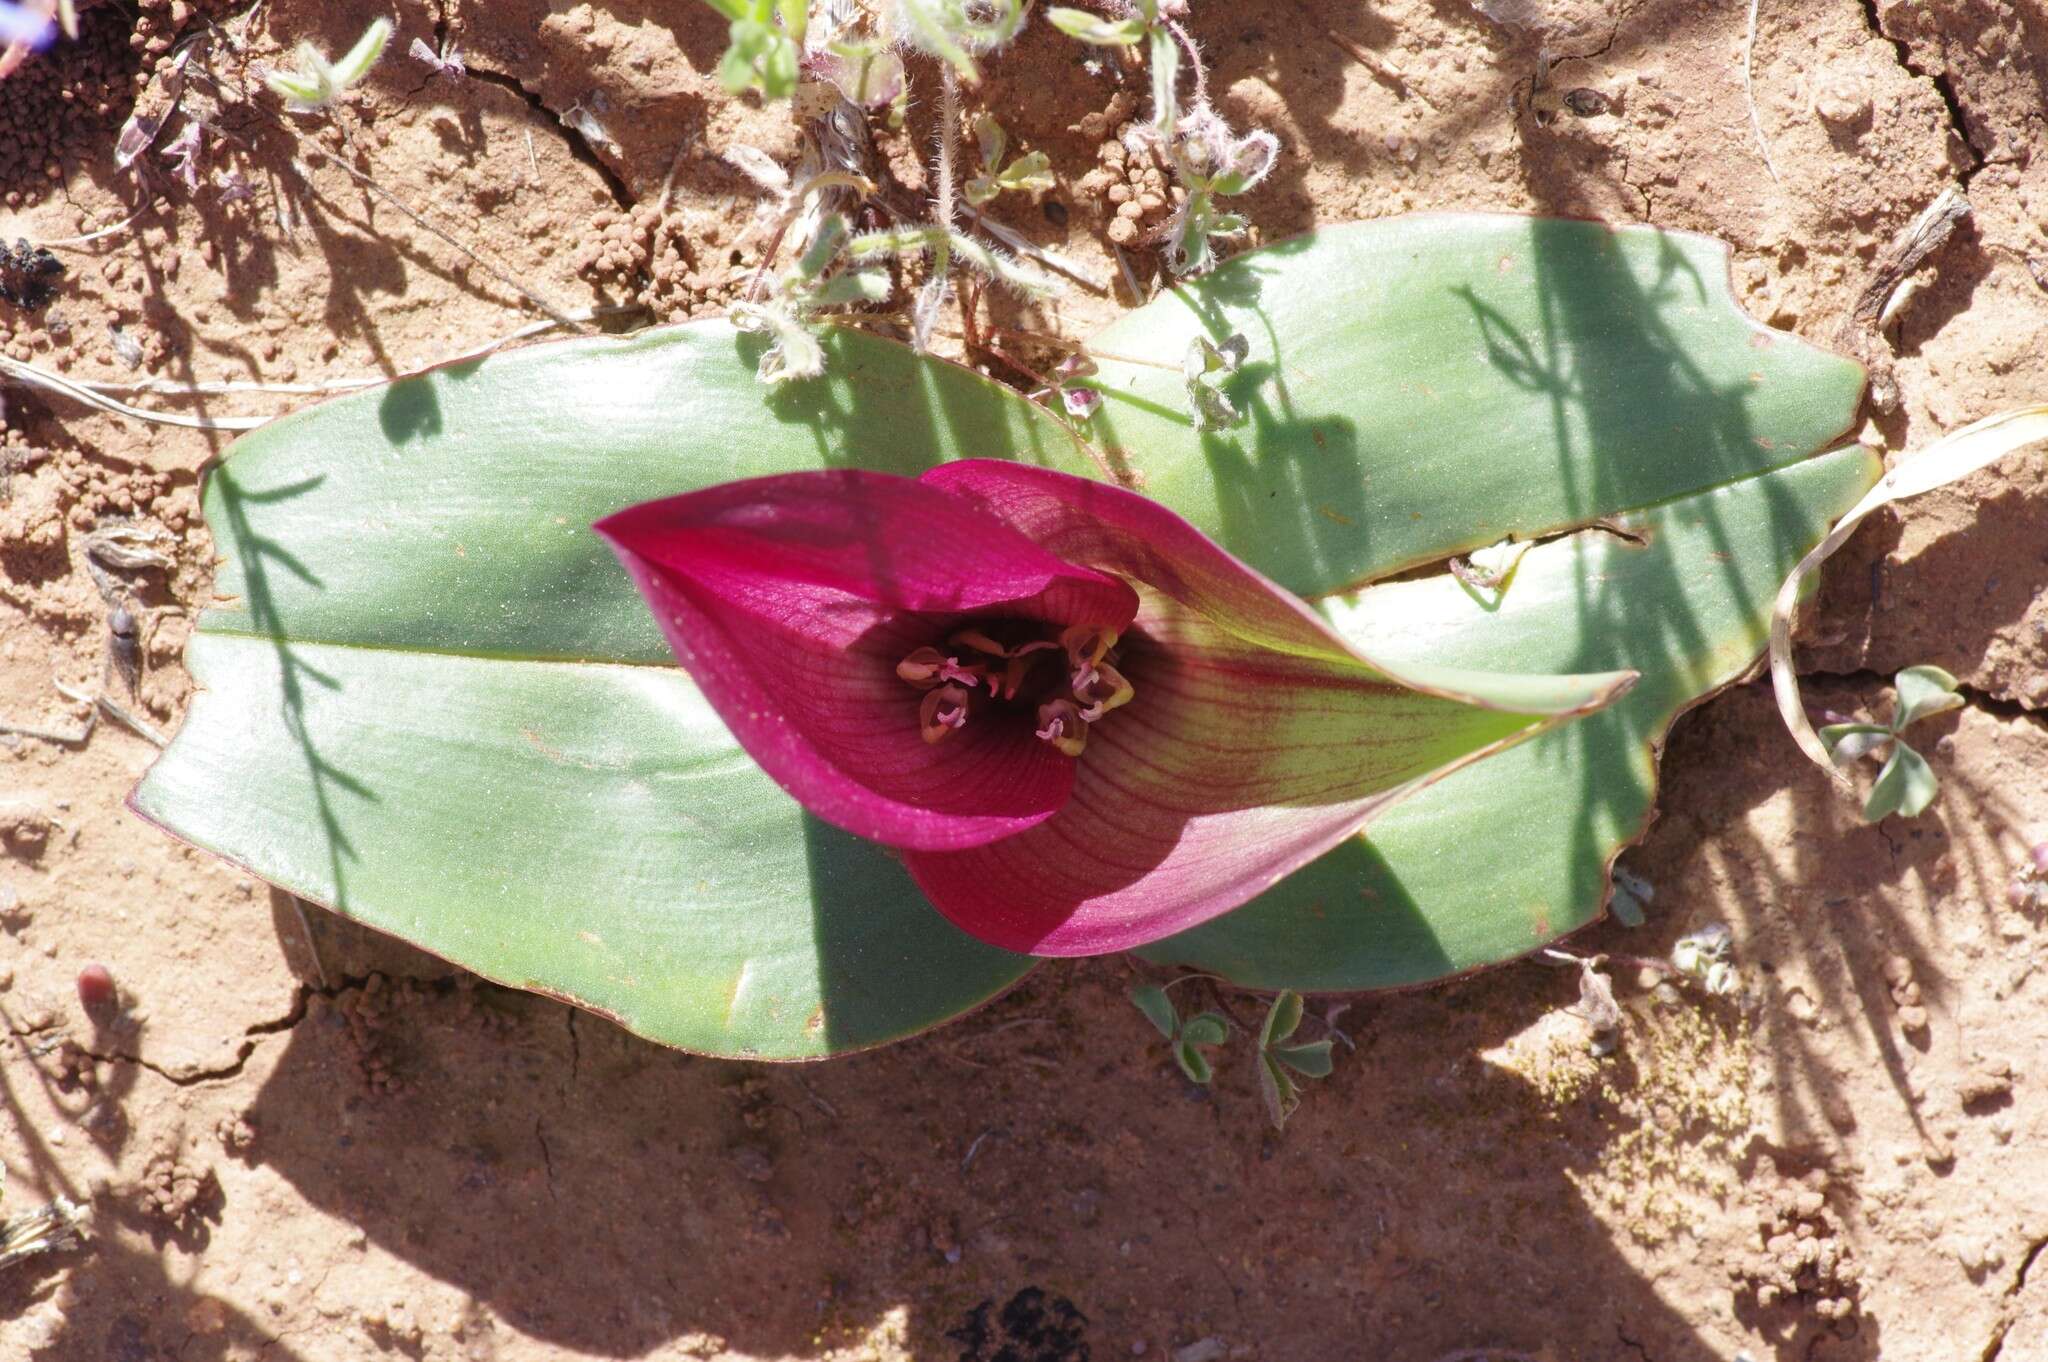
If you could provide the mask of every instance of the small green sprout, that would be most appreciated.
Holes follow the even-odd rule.
[[[849,225],[842,214],[825,215],[800,259],[779,279],[774,296],[765,302],[736,302],[728,311],[728,319],[741,331],[769,335],[774,339],[759,361],[756,377],[768,386],[822,375],[826,359],[815,329],[815,318],[827,309],[887,301],[893,286],[885,270],[878,268],[833,270],[847,243]]]
[[[1670,958],[1671,964],[1678,974],[1693,981],[1710,995],[1724,997],[1735,993],[1740,985],[1740,977],[1732,961],[1732,934],[1724,924],[1712,923],[1679,939],[1674,945]]]
[[[894,0],[894,29],[902,43],[948,64],[959,79],[973,85],[980,75],[973,56],[993,51],[1013,39],[1028,14],[1028,0]]]
[[[323,111],[364,78],[382,54],[395,27],[390,19],[381,17],[373,21],[344,57],[331,63],[312,43],[302,42],[298,49],[299,68],[292,72],[269,71],[264,76],[266,86],[285,100],[291,112],[306,113]]]
[[[770,99],[790,98],[797,88],[801,55],[808,15],[806,0],[705,0],[729,21],[729,44],[719,66],[720,81],[733,95],[754,88]]]
[[[1054,184],[1047,153],[1036,151],[1017,157],[1006,166],[1001,164],[1008,147],[1007,134],[994,118],[984,112],[975,119],[974,128],[983,173],[967,179],[963,194],[970,205],[980,207],[1007,190],[1039,192],[1051,189]]]
[[[1170,1043],[1177,1064],[1190,1081],[1199,1085],[1207,1085],[1213,1079],[1213,1066],[1205,1051],[1222,1045],[1228,1039],[1228,1023],[1222,1015],[1207,1010],[1183,1021],[1166,991],[1167,986],[1145,984],[1132,987],[1129,995],[1132,1001]]]
[[[1939,781],[1930,764],[1902,740],[1903,731],[1914,722],[1959,707],[1964,703],[1955,677],[1937,666],[1915,666],[1900,671],[1895,678],[1896,698],[1891,722],[1883,725],[1860,722],[1833,723],[1819,729],[1819,739],[1839,766],[1877,752],[1889,744],[1891,750],[1867,798],[1862,813],[1867,822],[1875,822],[1893,813],[1912,818],[1927,810],[1938,793]]]
[[[1223,385],[1240,370],[1248,355],[1249,343],[1242,334],[1231,334],[1219,346],[1199,335],[1191,342],[1184,356],[1183,373],[1194,429],[1204,433],[1231,428],[1241,424],[1245,418],[1225,392]]]
[[[1333,1071],[1332,1039],[1303,1043],[1289,1043],[1303,1019],[1304,1005],[1300,994],[1285,989],[1275,997],[1260,1029],[1258,1052],[1260,1087],[1270,1116],[1276,1128],[1282,1128],[1301,1100],[1298,1078],[1324,1078]]]
[[[1179,122],[1169,143],[1176,171],[1188,194],[1167,227],[1168,261],[1177,274],[1202,274],[1216,263],[1210,239],[1242,235],[1249,227],[1242,215],[1218,210],[1217,198],[1243,194],[1264,180],[1278,160],[1279,141],[1272,133],[1258,129],[1237,138],[1206,103],[1200,103]]]
[[[1065,34],[1087,44],[1099,46],[1134,46],[1144,40],[1148,24],[1141,18],[1107,19],[1088,11],[1070,7],[1056,6],[1045,11],[1048,22]]]

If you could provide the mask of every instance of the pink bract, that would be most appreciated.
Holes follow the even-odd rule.
[[[1151,500],[1107,484],[1015,463],[974,460],[939,466],[915,480],[855,470],[814,471],[731,483],[630,508],[599,522],[682,662],[749,755],[816,816],[901,851],[918,886],[953,923],[995,945],[1046,956],[1125,950],[1176,933],[1237,906],[1354,833],[1374,814],[1422,784],[1536,730],[1532,714],[1488,708],[1435,673],[1424,686],[1366,658],[1298,600]]]

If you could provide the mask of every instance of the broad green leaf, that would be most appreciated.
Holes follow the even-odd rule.
[[[1191,1081],[1199,1085],[1207,1085],[1213,1077],[1213,1067],[1208,1057],[1189,1042],[1185,1040],[1175,1046],[1175,1058],[1184,1075]]]
[[[1686,704],[1747,671],[1765,644],[1769,606],[1779,580],[1881,471],[1869,452],[1851,448],[1616,519],[1617,533],[1593,530],[1539,545],[1523,556],[1497,607],[1482,603],[1448,575],[1389,584],[1323,603],[1338,627],[1387,654],[1483,668],[1511,657],[1520,668],[1565,671],[1634,667],[1644,673],[1634,690],[1608,709],[1445,778],[1382,815],[1372,828],[1240,909],[1139,953],[1156,962],[1203,969],[1247,987],[1337,990],[1390,987],[1429,981],[1520,955],[1598,917],[1613,856],[1647,827],[1656,790],[1655,753],[1672,719]]]
[[[183,731],[135,797],[137,810],[295,892],[512,985],[564,998],[668,1043],[720,1054],[780,1059],[839,1052],[908,1034],[979,1003],[1023,974],[1030,961],[985,947],[942,922],[887,852],[809,817],[749,761],[677,668],[418,653],[201,630],[187,654],[198,692]]]
[[[1801,462],[1849,426],[1862,386],[1859,366],[1750,321],[1731,298],[1726,246],[1705,238],[1581,222],[1487,215],[1415,215],[1337,227],[1243,254],[1120,319],[1093,339],[1104,402],[1090,426],[1112,465],[1291,589],[1315,596],[1499,541],[1572,528]],[[1179,367],[1196,337],[1220,343],[1243,334],[1250,355],[1225,388],[1246,423],[1197,435]]]
[[[206,490],[205,509],[224,558],[214,591],[229,602],[205,615],[203,629],[418,651],[671,665],[673,656],[637,593],[588,524],[626,503],[791,469],[849,465],[910,475],[950,458],[1007,456],[1087,475],[1097,470],[1063,427],[1042,409],[953,365],[919,359],[902,346],[843,328],[826,332],[827,377],[764,393],[753,367],[767,341],[710,321],[636,335],[534,347],[324,403],[243,436]]]
[[[1921,665],[1903,669],[1895,676],[1896,702],[1892,726],[1894,731],[1902,730],[1921,719],[1959,707],[1965,702],[1957,691],[1957,678],[1937,666]]]
[[[1204,1012],[1190,1019],[1183,1029],[1182,1035],[1185,1042],[1192,1045],[1217,1046],[1224,1044],[1228,1037],[1228,1023],[1220,1014],[1213,1012]]]
[[[907,473],[948,457],[1019,457],[1087,474],[1098,467],[1060,423],[1002,388],[856,333],[827,332],[827,377],[763,392],[753,373],[767,342],[715,323],[501,355],[332,403],[271,425],[242,441],[206,489],[228,603],[202,618],[191,665],[214,688],[135,798],[148,816],[292,889],[501,979],[571,996],[661,1041],[716,1053],[796,1058],[860,1048],[934,1024],[1004,987],[1029,963],[967,942],[916,901],[888,859],[804,821],[716,729],[588,522],[629,502],[750,475],[843,462]],[[1579,671],[1657,662],[1675,680],[1633,693],[1693,696],[1739,668],[1755,599],[1767,600],[1782,548],[1840,509],[1838,487],[1868,476],[1856,455],[1794,467],[1854,402],[1854,368],[1746,322],[1727,301],[1720,248],[1687,238],[1501,218],[1436,219],[1344,229],[1251,254],[1114,326],[1099,345],[1165,366],[1104,361],[1103,460],[1294,588],[1314,593],[1519,532],[1611,518],[1661,531],[1643,551],[1599,533],[1535,549],[1493,609],[1389,586],[1329,609],[1374,649],[1400,638],[1412,665]],[[1648,747],[1682,699],[1560,731],[1452,778],[1395,814],[1407,836],[1352,843],[1207,932],[1245,919],[1266,959],[1230,946],[1231,975],[1405,982],[1500,959],[1597,912],[1605,856],[1646,817],[1653,777]],[[1249,422],[1202,437],[1190,430],[1177,362],[1199,334],[1220,350],[1245,334],[1251,357],[1224,385]],[[1389,849],[1415,899],[1393,930],[1303,929],[1382,881]],[[651,723],[673,728],[667,766],[702,773],[696,788],[596,775],[637,753]],[[1441,829],[1409,815],[1464,778],[1521,758]],[[1640,507],[1711,488],[1747,497],[1740,517],[1706,502],[1709,527]],[[1530,620],[1518,602],[1548,593],[1552,605],[1512,648],[1473,618]],[[592,880],[608,834],[628,864],[616,887]],[[526,740],[527,719],[564,716],[565,742]],[[1485,852],[1472,874],[1443,876],[1451,847]],[[637,921],[631,968],[603,923]],[[1546,554],[1563,575],[1531,594],[1529,563]],[[676,843],[678,817],[720,820],[720,830]],[[625,893],[669,908],[645,920],[616,908]],[[670,853],[639,869],[642,843]]]
[[[1172,1039],[1179,1028],[1177,1012],[1165,989],[1157,984],[1135,985],[1129,992],[1130,999],[1164,1037]]]
[[[1938,794],[1939,780],[1928,762],[1903,741],[1894,743],[1892,752],[1880,772],[1866,801],[1862,816],[1869,822],[1876,822],[1893,813],[1909,818],[1918,816],[1928,808]]]
[[[849,331],[828,332],[829,377],[767,393],[754,379],[762,341],[715,322],[635,336],[570,342],[493,357],[318,406],[247,435],[208,480],[204,506],[224,562],[187,659],[203,694],[133,800],[144,816],[288,889],[504,982],[565,996],[663,1043],[719,1054],[795,1059],[862,1048],[930,1027],[1009,986],[1032,962],[977,943],[941,920],[887,853],[810,820],[746,759],[682,674],[628,579],[587,525],[623,504],[742,477],[848,461],[909,474],[949,457],[1012,455],[1083,472],[1093,467],[1057,421],[968,372]]]

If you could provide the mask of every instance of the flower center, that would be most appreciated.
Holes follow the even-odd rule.
[[[1116,667],[1118,631],[1076,625],[1058,631],[1030,621],[1002,620],[958,629],[937,646],[917,647],[896,666],[897,676],[924,693],[919,710],[921,734],[927,743],[938,742],[965,726],[976,715],[992,709],[1035,711],[1034,735],[1071,757],[1079,757],[1086,746],[1090,726],[1134,697],[1134,689]]]

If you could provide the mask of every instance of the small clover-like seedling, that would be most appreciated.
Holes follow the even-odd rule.
[[[1285,989],[1275,997],[1260,1029],[1258,1053],[1260,1085],[1269,1115],[1276,1128],[1282,1128],[1300,1102],[1299,1078],[1326,1078],[1334,1067],[1332,1039],[1303,1043],[1290,1043],[1303,1018],[1304,1006],[1300,993]]]
[[[1006,133],[994,118],[984,113],[976,118],[974,127],[982,171],[965,182],[964,195],[969,204],[980,207],[1007,190],[1039,192],[1052,188],[1054,183],[1048,155],[1041,151],[1030,152],[1002,165],[1008,142]]]
[[[364,78],[382,55],[395,26],[390,19],[381,17],[373,21],[350,50],[341,59],[331,62],[311,43],[301,43],[298,49],[299,68],[291,72],[270,71],[263,77],[268,88],[285,99],[289,110],[300,113],[321,112]]]
[[[1169,143],[1175,169],[1188,194],[1166,227],[1168,259],[1176,274],[1202,274],[1216,263],[1211,239],[1241,235],[1249,229],[1243,216],[1218,210],[1217,198],[1243,194],[1264,180],[1278,160],[1279,141],[1272,133],[1257,129],[1238,138],[1207,104],[1198,103],[1177,125]]]
[[[1674,945],[1670,958],[1671,964],[1678,974],[1694,982],[1711,996],[1726,996],[1733,994],[1740,987],[1740,977],[1731,959],[1733,938],[1725,924],[1713,923],[1679,939]]]
[[[1183,359],[1183,375],[1195,430],[1205,433],[1235,427],[1243,422],[1244,417],[1224,391],[1224,384],[1240,370],[1249,353],[1249,343],[1242,334],[1232,334],[1218,346],[1199,334],[1190,344]]]
[[[1929,807],[1938,793],[1939,781],[1930,764],[1902,739],[1903,731],[1916,721],[1962,706],[1956,678],[1937,666],[1915,666],[1900,671],[1895,678],[1896,701],[1889,724],[1850,722],[1827,725],[1819,730],[1820,741],[1838,765],[1878,752],[1889,744],[1891,750],[1864,804],[1865,821],[1874,822],[1894,813],[1913,818]]]
[[[728,46],[719,65],[720,82],[733,95],[754,88],[770,99],[790,98],[797,88],[803,40],[809,11],[804,0],[705,0],[729,21]]]
[[[1206,1011],[1182,1021],[1164,985],[1142,984],[1133,987],[1129,995],[1131,1000],[1171,1045],[1176,1063],[1189,1080],[1199,1085],[1207,1085],[1213,1079],[1213,1066],[1206,1051],[1224,1044],[1228,1037],[1228,1024],[1225,1018],[1213,1011]]]

